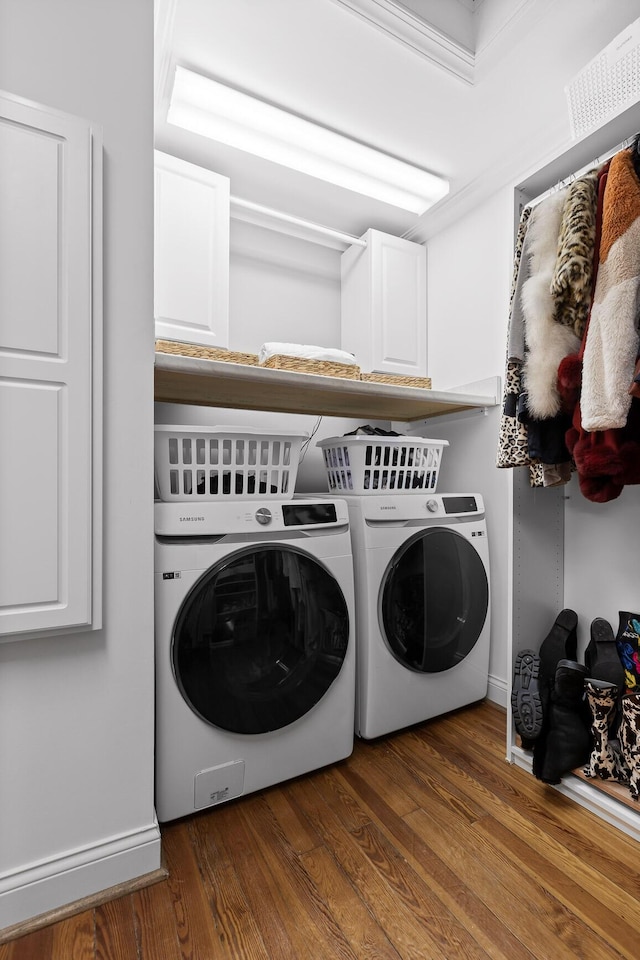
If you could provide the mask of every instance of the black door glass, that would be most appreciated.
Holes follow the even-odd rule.
[[[395,658],[412,670],[429,673],[441,672],[458,664],[471,652],[481,633],[487,614],[489,598],[488,582],[483,563],[472,545],[462,536],[453,531],[436,528],[421,533],[403,545],[396,553],[387,571],[383,585],[380,612],[383,635]]]
[[[185,599],[177,617],[172,640],[172,657],[175,678],[185,700],[202,719],[225,730],[246,734],[261,733],[282,728],[306,714],[324,696],[341,669],[347,650],[349,631],[348,612],[344,596],[335,578],[316,560],[290,547],[268,546],[240,551],[211,568],[194,586]]]

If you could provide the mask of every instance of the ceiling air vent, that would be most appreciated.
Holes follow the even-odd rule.
[[[572,136],[578,138],[600,126],[640,99],[640,18],[628,26],[602,51],[588,63],[565,88],[571,124]]]

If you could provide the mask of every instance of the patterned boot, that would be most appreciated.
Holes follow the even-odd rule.
[[[638,801],[640,794],[640,693],[629,693],[622,696],[622,717],[619,734],[621,752],[623,761],[629,772],[629,788],[631,797],[634,801]]]
[[[619,782],[629,782],[621,766],[618,745],[612,738],[612,727],[616,716],[619,693],[619,688],[604,681],[590,678],[585,680],[585,689],[592,716],[591,732],[593,741],[592,751],[588,763],[584,768],[584,775],[591,778],[598,777],[604,780],[615,780]]]
[[[640,615],[620,610],[618,632],[615,639],[618,655],[624,669],[624,684],[626,692],[632,692],[640,688]]]

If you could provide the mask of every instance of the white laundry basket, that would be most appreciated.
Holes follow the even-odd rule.
[[[214,428],[179,425],[155,425],[155,475],[158,494],[162,501],[185,501],[189,502],[226,499],[230,500],[279,498],[288,499],[293,496],[302,444],[309,434],[294,432],[283,432],[279,434],[266,430],[235,428]]]
[[[362,495],[386,493],[417,494],[436,490],[438,475],[443,449],[449,441],[410,437],[391,437],[363,435],[327,438],[316,443],[322,449],[330,492]]]

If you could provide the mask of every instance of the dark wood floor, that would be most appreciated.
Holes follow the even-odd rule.
[[[360,958],[375,960],[450,960],[491,957],[501,960],[607,960],[640,957],[640,851],[637,843],[505,761],[504,711],[486,702],[371,743],[359,742],[348,761],[163,827],[163,847],[170,879],[0,946],[0,960],[320,960]]]

